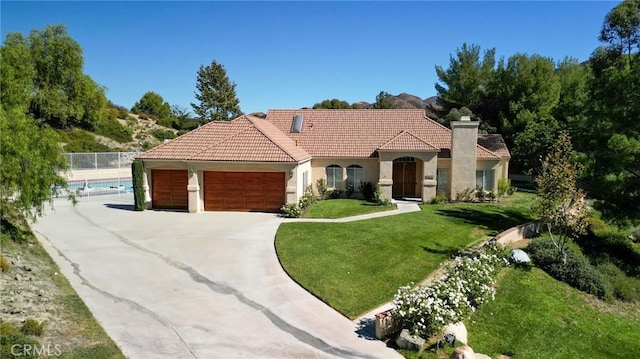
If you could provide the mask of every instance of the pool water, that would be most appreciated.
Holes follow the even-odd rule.
[[[85,191],[85,187],[87,184],[91,192],[103,192],[107,191],[111,193],[115,191],[122,192],[132,192],[133,188],[131,179],[125,179],[121,180],[98,180],[78,181],[68,182],[68,188],[74,191],[76,190]]]

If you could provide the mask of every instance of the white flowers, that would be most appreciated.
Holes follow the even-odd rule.
[[[403,328],[409,328],[414,335],[428,337],[441,330],[445,324],[461,321],[473,312],[482,304],[495,296],[495,278],[498,271],[504,263],[502,256],[498,256],[499,250],[495,244],[489,244],[481,248],[456,256],[451,262],[444,277],[427,286],[416,287],[412,289],[411,285],[400,287],[394,297],[393,302],[395,306],[392,314],[403,324]]]

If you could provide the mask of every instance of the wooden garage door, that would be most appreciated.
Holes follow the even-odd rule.
[[[204,200],[205,210],[212,211],[220,210],[229,211],[279,211],[285,202],[285,172],[204,172]]]
[[[152,207],[162,209],[188,209],[188,192],[187,190],[188,180],[187,170],[152,170]]]

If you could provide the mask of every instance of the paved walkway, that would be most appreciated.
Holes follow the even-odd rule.
[[[392,201],[397,205],[397,209],[386,211],[372,213],[348,217],[332,219],[297,218],[285,219],[286,222],[330,222],[339,223],[350,222],[369,219],[389,216],[413,212],[421,211],[421,210],[417,202],[409,201],[396,201]]]
[[[310,294],[290,279],[279,265],[273,241],[277,229],[283,219],[273,214],[213,212],[194,214],[165,211],[133,212],[131,196],[84,197],[75,208],[65,201],[56,201],[55,211],[50,211],[33,226],[37,236],[99,322],[129,358],[402,358],[399,354],[373,338],[359,325],[344,317]]]

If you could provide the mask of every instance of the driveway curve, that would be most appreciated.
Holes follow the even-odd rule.
[[[82,198],[76,206],[64,201],[56,201],[54,208],[32,226],[38,238],[106,331],[129,358],[397,358],[401,356],[381,342],[371,338],[355,324],[307,292],[288,277],[279,264],[273,242],[276,231],[282,219],[273,214],[212,212],[194,214],[164,211],[133,212],[131,195]]]

